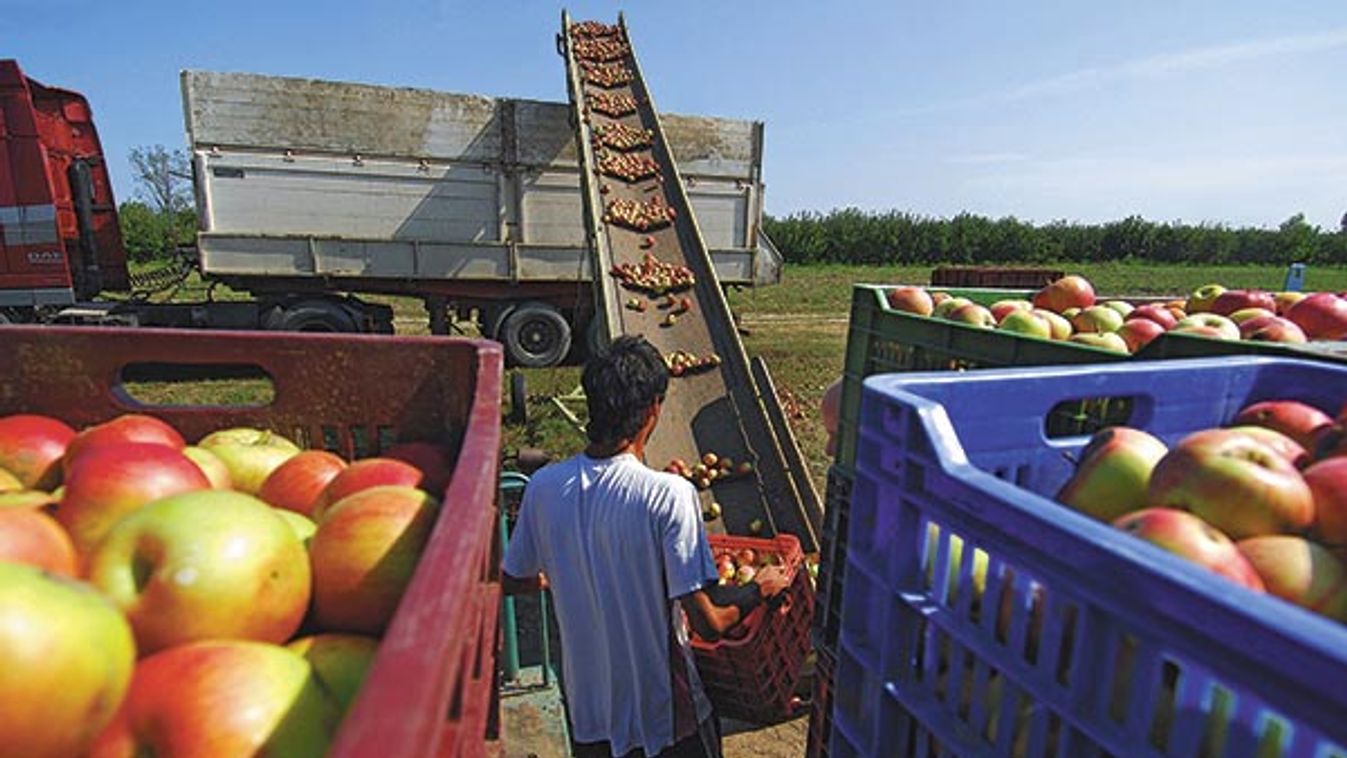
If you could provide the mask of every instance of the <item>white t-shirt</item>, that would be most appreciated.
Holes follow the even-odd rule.
[[[574,739],[579,742],[610,742],[614,756],[639,748],[651,756],[695,732],[697,724],[709,716],[712,709],[702,690],[689,644],[686,617],[675,599],[704,587],[718,578],[694,487],[680,476],[652,471],[630,454],[597,460],[582,454],[537,471],[526,489],[503,566],[507,574],[522,579],[544,571],[548,579],[562,636],[564,680]]]

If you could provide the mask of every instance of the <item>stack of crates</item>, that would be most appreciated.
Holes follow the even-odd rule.
[[[951,375],[887,375],[866,380],[855,465],[829,751],[833,757],[906,755],[1347,756],[1347,626],[1257,592],[1049,499],[1072,474],[1072,461],[1089,436],[1044,433],[1050,410],[1081,395],[1133,398],[1128,422],[1172,444],[1193,431],[1227,424],[1241,408],[1264,399],[1298,400],[1334,414],[1347,400],[1347,368],[1322,362],[1235,357],[1084,367],[1024,368]]]

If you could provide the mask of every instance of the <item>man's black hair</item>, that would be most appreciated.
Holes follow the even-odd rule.
[[[642,337],[625,335],[617,338],[604,350],[587,361],[583,370],[581,382],[586,395],[588,411],[587,436],[593,443],[610,443],[633,438],[644,422],[646,411],[656,402],[662,400],[667,391],[669,379],[668,369],[657,349]]]

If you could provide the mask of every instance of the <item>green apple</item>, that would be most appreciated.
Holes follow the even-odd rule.
[[[309,605],[311,576],[308,555],[293,529],[264,502],[237,492],[206,490],[170,497],[151,503],[119,521],[94,552],[89,568],[89,579],[122,609],[132,625],[142,654],[201,639],[249,639],[281,643],[295,633]]]
[[[1044,318],[1029,310],[1013,310],[1002,318],[998,328],[1005,331],[1046,339],[1052,339],[1052,328],[1050,323]]]
[[[102,728],[115,716],[130,681],[136,655],[130,627],[117,609],[93,588],[81,582],[54,576],[26,564],[0,562],[0,756],[38,758],[83,755]]]
[[[1197,288],[1188,298],[1184,310],[1190,315],[1209,311],[1218,297],[1227,290],[1224,286],[1217,284],[1208,284]]]
[[[1117,300],[1109,300],[1101,303],[1102,306],[1112,309],[1125,318],[1131,314],[1134,309],[1133,305],[1125,301]]]
[[[1033,310],[1033,306],[1030,301],[1022,299],[1003,299],[990,304],[989,309],[995,318],[998,324],[1010,313],[1016,311],[1029,311]]]
[[[961,297],[947,297],[936,304],[932,312],[932,316],[939,318],[947,318],[955,310],[972,302],[971,300]]]
[[[199,467],[210,483],[213,489],[222,490],[232,489],[232,481],[229,469],[219,457],[208,449],[196,446],[186,446],[181,452]]]
[[[379,641],[374,637],[352,634],[326,633],[296,639],[285,646],[290,650],[304,657],[313,667],[318,680],[334,695],[343,714],[347,711],[355,699],[377,652]]]
[[[228,470],[233,489],[251,495],[257,495],[270,474],[287,461],[300,453],[290,447],[267,444],[248,444],[228,442],[221,442],[206,449],[217,457]]]
[[[295,443],[284,436],[270,430],[260,429],[249,427],[234,427],[213,432],[205,436],[198,442],[196,446],[209,449],[221,444],[260,445],[287,448],[294,452],[299,452],[300,448]]]
[[[1069,339],[1073,331],[1070,321],[1061,315],[1049,310],[1035,308],[1032,313],[1039,316],[1047,321],[1050,327],[1050,333],[1051,339],[1062,341]]]
[[[1237,310],[1229,314],[1228,318],[1236,324],[1239,325],[1256,318],[1276,316],[1273,312],[1264,308],[1258,307],[1250,307]]]
[[[1087,307],[1070,319],[1076,333],[1109,333],[1116,332],[1122,325],[1124,321],[1123,315],[1116,310],[1100,305]]]
[[[1101,520],[1110,522],[1129,512],[1143,508],[1147,505],[1147,493],[1152,471],[1169,450],[1163,442],[1145,431],[1116,425],[1096,432],[1080,452],[1075,472],[1057,494],[1056,499],[1072,508]]]
[[[1105,333],[1078,333],[1071,336],[1069,341],[1075,343],[1120,353],[1128,354],[1128,347],[1126,341],[1116,333],[1109,332]]]

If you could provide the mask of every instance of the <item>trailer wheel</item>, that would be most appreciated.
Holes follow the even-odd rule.
[[[341,304],[326,300],[307,300],[273,309],[265,319],[264,327],[269,330],[300,332],[340,332],[351,333],[361,331],[359,322],[350,309]]]
[[[572,337],[569,323],[554,307],[543,303],[532,302],[522,304],[513,309],[502,323],[498,339],[505,347],[507,355],[514,365],[533,368],[553,366],[562,361],[570,349]]]

